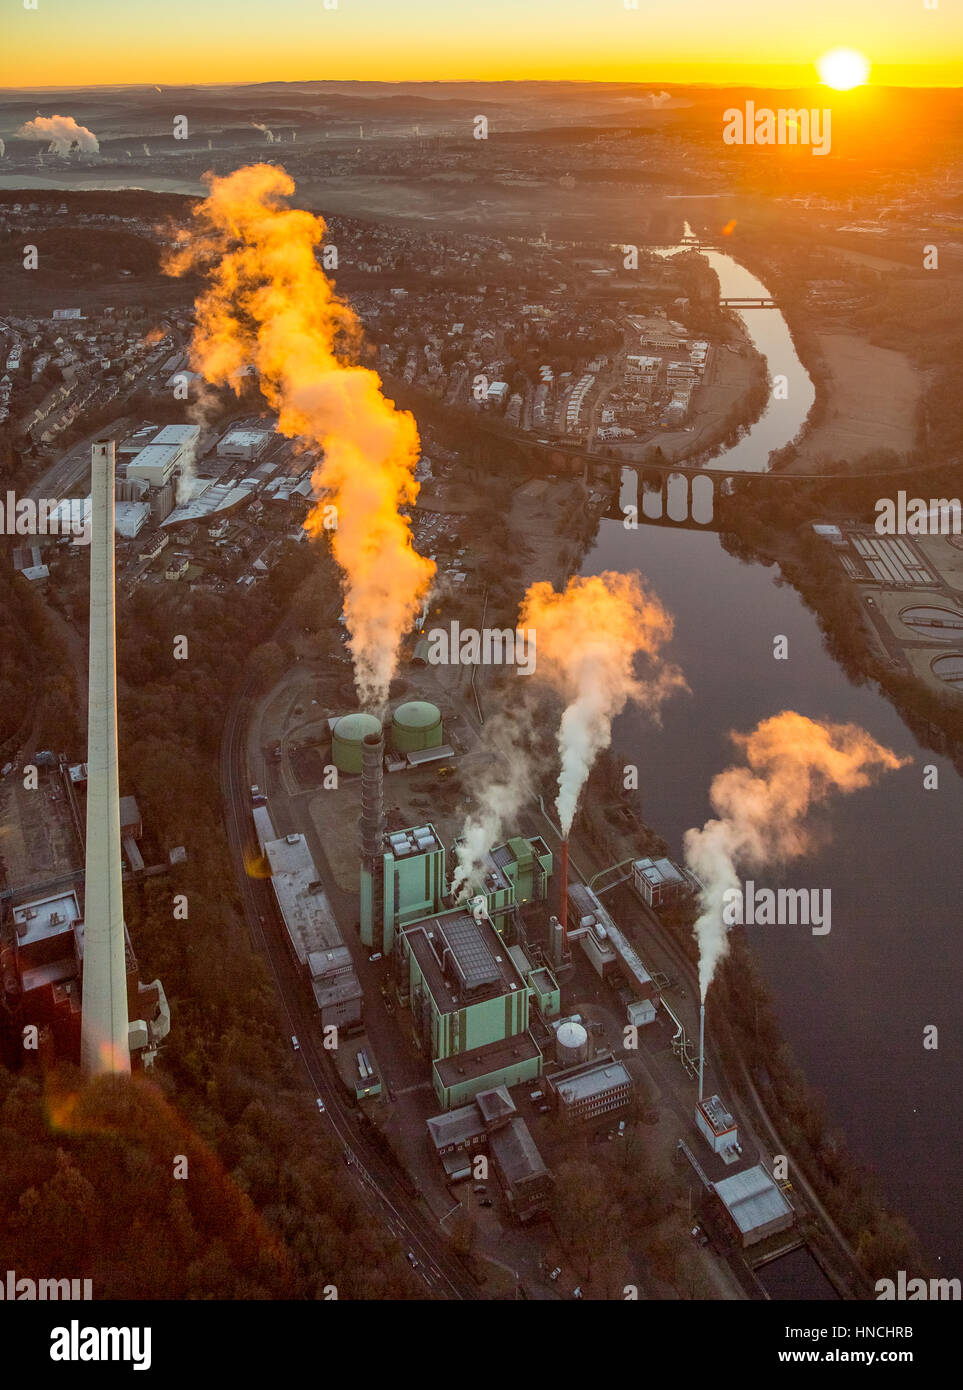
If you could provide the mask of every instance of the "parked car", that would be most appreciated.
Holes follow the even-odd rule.
[[[553,1281],[557,1281],[562,1272],[561,1267],[557,1267],[549,1273],[549,1278]]]
[[[407,1251],[407,1258],[412,1268],[417,1268],[419,1263],[412,1251]]]
[[[369,962],[373,963],[381,960],[383,955],[380,951],[369,956]]]
[[[316,1097],[316,1103],[319,1113],[325,1113],[325,1106],[323,1101],[320,1097]]]
[[[300,1050],[300,1044],[298,1039],[296,1035],[291,1035],[291,1042],[293,1050],[297,1051]]]

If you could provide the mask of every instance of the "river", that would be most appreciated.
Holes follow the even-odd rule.
[[[773,568],[734,559],[714,534],[641,525],[633,531],[606,519],[581,572],[640,569],[677,621],[672,654],[685,672],[692,694],[671,699],[658,729],[632,707],[615,722],[614,745],[624,760],[638,765],[645,820],[666,837],[678,858],[684,831],[709,817],[708,789],[712,776],[735,760],[728,731],[748,731],[761,719],[785,709],[856,723],[914,763],[861,792],[834,798],[819,819],[827,834],[822,848],[762,885],[831,888],[833,930],[820,938],[803,927],[751,927],[749,937],[774,997],[784,1034],[810,1081],[824,1096],[831,1124],[880,1175],[885,1192],[913,1224],[945,1277],[963,1276],[963,1190],[958,1177],[961,1136],[959,1013],[963,884],[963,783],[951,763],[923,749],[875,687],[854,685],[826,651],[816,620]],[[812,401],[812,389],[778,309],[744,311],[745,323],[773,373],[783,372],[791,383],[787,402],[773,403],[745,438],[724,455],[726,466],[763,469],[770,451],[794,438]],[[728,255],[712,252],[723,295],[769,295],[766,287]],[[779,633],[789,639],[789,660],[774,660],[771,640]],[[923,768],[932,763],[939,769],[939,790],[923,790]],[[924,1027],[939,1027],[939,1049],[923,1050]]]

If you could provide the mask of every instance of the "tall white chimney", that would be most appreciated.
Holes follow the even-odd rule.
[[[87,1075],[129,1073],[130,1066],[120,824],[116,690],[114,505],[115,465],[113,441],[99,441],[92,446],[91,503],[89,661],[86,854],[81,1040],[81,1065]]]

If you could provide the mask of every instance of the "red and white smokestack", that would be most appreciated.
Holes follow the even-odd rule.
[[[562,929],[563,950],[567,952],[568,942],[567,926],[568,916],[567,894],[568,886],[568,839],[563,839],[560,846],[559,861],[559,905],[558,914]]]

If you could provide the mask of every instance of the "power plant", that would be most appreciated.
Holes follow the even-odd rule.
[[[33,772],[42,784],[47,816],[60,822],[50,828],[50,840],[66,845],[60,862],[49,867],[47,878],[7,890],[0,945],[0,1002],[3,1006],[0,1042],[11,1065],[30,1055],[23,1040],[35,1035],[35,1054],[45,1063],[60,1060],[79,1062],[87,1076],[131,1073],[132,1061],[149,1066],[170,1027],[170,1014],[162,982],[139,983],[137,961],[123,920],[124,857],[131,877],[145,870],[137,842],[143,832],[135,798],[120,798],[117,731],[114,528],[115,464],[113,441],[100,441],[92,445],[88,705],[88,743],[86,763],[70,765],[66,757],[47,751],[33,753]],[[9,828],[14,839],[24,837],[19,815]],[[86,867],[79,871],[79,849]],[[85,812],[80,792],[86,787]]]

